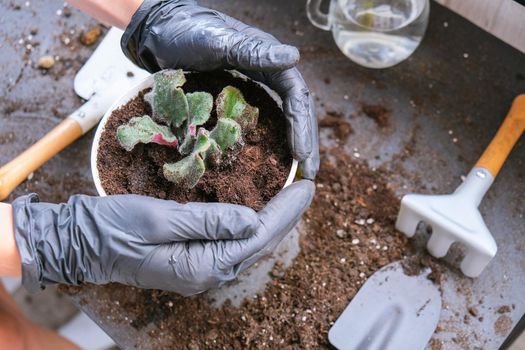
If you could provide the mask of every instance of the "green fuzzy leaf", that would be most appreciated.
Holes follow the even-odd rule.
[[[184,92],[181,88],[175,88],[173,96],[173,117],[171,122],[175,127],[179,128],[189,117],[189,108],[188,101]]]
[[[193,154],[200,154],[204,159],[206,164],[215,165],[219,164],[222,156],[222,152],[217,142],[210,136],[210,132],[203,128],[200,128],[195,142],[194,147]]]
[[[173,87],[174,88],[175,88],[183,86],[186,82],[186,77],[185,79],[184,71],[181,69],[176,70],[172,69],[166,69],[155,73],[155,80],[160,82],[162,81],[166,81],[170,82]]]
[[[193,130],[187,132],[184,138],[184,142],[180,145],[179,149],[179,153],[184,156],[197,151],[195,150],[204,146],[206,141],[202,138],[209,138],[209,131],[203,128],[199,128],[199,134],[196,135],[196,132]]]
[[[130,151],[139,143],[155,143],[172,147],[177,147],[178,143],[176,136],[174,136],[168,127],[156,124],[149,116],[145,115],[145,116],[132,118],[127,124],[119,126],[117,130],[117,138],[121,146],[128,151]]]
[[[216,141],[210,137],[210,133],[205,128],[200,128],[195,139],[193,151],[192,153],[178,162],[170,164],[165,164],[163,168],[164,177],[168,180],[177,184],[183,187],[191,189],[196,185],[206,170],[206,165],[215,165],[219,164],[221,160],[222,152]]]
[[[202,154],[206,152],[209,149],[210,145],[210,134],[206,129],[202,128],[200,128],[195,141],[193,152],[195,154]]]
[[[178,127],[188,118],[189,112],[189,107],[184,92],[180,88],[186,81],[184,74],[182,70],[164,70],[154,74],[154,82],[152,91],[144,95],[144,100],[151,106],[153,113],[153,118],[168,125],[173,124]]]
[[[198,126],[205,124],[208,120],[210,116],[211,112],[213,108],[213,96],[206,92],[195,92],[186,94],[187,99],[189,107],[189,119],[191,124]]]
[[[195,141],[195,137],[190,135],[189,133],[186,133],[186,137],[185,135],[184,140],[179,147],[179,153],[184,156],[189,154],[192,152],[194,145]]]
[[[244,129],[242,130],[253,128],[257,123],[259,112],[258,108],[249,105],[246,101],[240,90],[232,86],[227,86],[222,91],[217,98],[216,102],[218,119],[226,118],[234,120]]]
[[[204,173],[205,171],[205,166],[204,161],[199,154],[192,154],[175,163],[168,163],[163,166],[163,174],[166,179],[182,187],[191,189],[196,185]]]
[[[218,144],[214,139],[210,138],[209,141],[210,141],[210,145],[208,149],[205,154],[205,158],[206,164],[212,165],[213,166],[220,164],[222,157],[222,152],[220,147]]]
[[[209,119],[213,105],[213,99],[212,95],[204,92],[198,92],[186,95],[190,108],[190,119],[189,119],[185,129],[184,140],[179,150],[182,155],[186,155],[192,152],[193,146],[195,143],[197,126],[204,124]]]
[[[210,134],[210,137],[214,139],[219,146],[222,151],[224,152],[240,140],[241,136],[241,127],[235,120],[224,118],[218,119],[217,124]]]

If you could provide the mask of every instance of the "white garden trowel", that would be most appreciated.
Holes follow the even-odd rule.
[[[445,256],[453,242],[461,242],[467,250],[460,267],[465,276],[478,277],[497,252],[497,246],[478,209],[479,204],[493,182],[515,144],[525,130],[525,93],[516,97],[508,114],[496,135],[475,166],[470,172],[465,180],[454,193],[447,195],[427,195],[409,194],[403,197],[400,210],[396,224],[396,228],[410,237],[414,235],[418,224],[423,221],[432,228],[432,234],[427,245],[428,251],[434,256],[440,258]]]
[[[137,67],[125,57],[120,48],[121,30],[112,27],[89,59],[77,74],[74,81],[74,91],[87,102],[69,116],[30,148],[8,163],[0,168],[0,200],[4,199],[33,172],[54,156],[97,124],[113,102],[130,88],[145,78],[149,73]]]
[[[423,350],[431,338],[439,321],[442,303],[438,285],[428,279],[430,269],[424,269],[418,274],[408,276],[401,260],[385,266],[377,271],[368,279],[343,312],[329,331],[328,337],[331,344],[339,350]]]

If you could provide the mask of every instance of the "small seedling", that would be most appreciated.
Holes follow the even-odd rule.
[[[139,143],[155,143],[177,148],[180,154],[185,157],[174,163],[168,163],[163,166],[163,174],[166,179],[188,189],[194,188],[208,167],[219,165],[223,155],[228,151],[234,149],[236,145],[242,146],[242,135],[255,127],[258,120],[259,110],[247,103],[240,90],[231,86],[225,87],[215,101],[217,116],[217,123],[210,132],[203,127],[209,121],[213,107],[213,95],[203,92],[185,93],[182,88],[186,80],[182,70],[165,70],[155,74],[153,88],[150,92],[144,95],[144,100],[151,106],[153,119],[146,115],[141,117],[134,117],[125,125],[120,126],[117,131],[117,137],[121,145],[125,150],[130,151]]]

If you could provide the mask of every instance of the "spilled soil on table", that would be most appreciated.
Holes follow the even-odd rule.
[[[354,131],[351,125],[345,118],[343,114],[332,111],[328,111],[326,115],[319,120],[318,124],[319,128],[331,128],[335,139],[338,143],[343,144],[348,140],[348,138]]]
[[[248,82],[224,72],[186,74],[187,81],[183,87],[185,92],[204,91],[211,93],[215,98],[225,86],[230,85],[240,88],[248,103],[259,108],[260,114],[257,127],[244,136],[244,148],[230,152],[219,166],[207,170],[196,186],[191,190],[182,189],[164,178],[162,172],[163,164],[179,161],[183,157],[171,148],[155,144],[139,144],[130,152],[125,151],[120,145],[116,137],[117,128],[136,116],[151,115],[150,106],[142,100],[145,91],[112,114],[101,137],[97,165],[102,185],[107,194],[137,194],[182,202],[221,202],[245,205],[258,211],[283,188],[291,168],[292,158],[287,142],[286,133],[286,121],[282,110],[263,88],[252,82]],[[209,121],[204,127],[210,131],[215,124],[217,117],[214,109]]]
[[[381,105],[369,104],[365,103],[361,103],[361,109],[362,113],[373,120],[377,124],[379,128],[385,128],[389,126],[390,110]]]
[[[394,225],[399,203],[388,182],[388,174],[380,170],[370,169],[364,162],[350,158],[339,149],[321,149],[322,162],[317,181],[317,192],[311,207],[304,216],[300,241],[301,251],[288,270],[277,264],[270,273],[272,280],[263,292],[246,300],[241,307],[236,308],[227,303],[219,309],[212,308],[204,296],[184,298],[172,293],[153,290],[145,290],[119,285],[68,288],[69,293],[95,292],[100,316],[142,335],[137,347],[157,349],[300,349],[330,348],[327,338],[328,330],[370,275],[386,264],[414,255],[413,249],[406,237],[396,231]]]

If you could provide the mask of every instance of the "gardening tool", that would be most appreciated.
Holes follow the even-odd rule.
[[[4,199],[21,183],[32,173],[47,161],[96,125],[109,107],[119,96],[135,84],[143,80],[149,73],[139,68],[133,64],[125,57],[120,48],[121,29],[111,28],[105,37],[86,63],[77,74],[74,81],[74,91],[87,102],[74,112],[36,143],[16,158],[0,168],[0,200]]]
[[[461,270],[467,276],[476,278],[480,274],[497,252],[497,246],[480,213],[478,207],[484,195],[488,190],[502,167],[507,157],[525,129],[525,93],[516,97],[508,114],[496,135],[475,166],[470,172],[464,182],[458,187],[454,193],[447,195],[427,195],[409,194],[403,197],[399,214],[396,224],[396,228],[410,237],[414,235],[418,224],[423,221],[432,227],[432,234],[427,244],[427,248],[432,255],[439,258],[445,256],[452,243],[457,241],[463,243],[466,249],[466,254],[461,263]]]
[[[328,335],[330,343],[340,350],[397,350],[402,349],[409,350],[424,349],[436,329],[439,319],[441,308],[441,297],[437,286],[427,276],[432,271],[428,268],[418,275],[410,276],[405,273],[402,262],[398,261],[390,264],[375,272],[362,287],[331,328]]]

